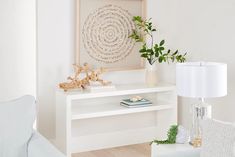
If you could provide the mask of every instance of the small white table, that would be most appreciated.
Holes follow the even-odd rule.
[[[163,144],[159,145],[155,144],[152,144],[151,149],[151,157],[200,157],[200,148],[195,148],[188,144]]]

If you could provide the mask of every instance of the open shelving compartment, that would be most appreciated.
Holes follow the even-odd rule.
[[[143,84],[135,84],[131,85],[121,85],[114,91],[94,93],[90,92],[72,92],[66,93],[59,91],[57,93],[57,114],[56,122],[57,120],[56,131],[57,137],[56,142],[58,147],[69,156],[73,153],[94,150],[138,143],[149,142],[155,138],[164,138],[167,130],[169,126],[177,122],[177,97],[175,91],[175,86],[170,84],[160,84],[156,87],[148,87]],[[134,108],[127,108],[120,105],[120,101],[125,98],[130,98],[137,95],[148,99],[154,104],[150,106]]]
[[[158,104],[154,104],[150,106],[142,107],[129,108],[119,105],[119,103],[108,103],[100,105],[88,105],[90,106],[79,105],[79,106],[74,108],[73,111],[74,111],[72,114],[72,120],[86,119],[91,118],[97,118],[102,117],[119,115],[144,112],[150,111],[154,111],[168,109],[172,108],[171,105],[164,105],[164,102],[162,102]]]

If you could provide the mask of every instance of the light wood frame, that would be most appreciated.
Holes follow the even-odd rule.
[[[75,39],[76,43],[75,58],[75,62],[78,66],[79,65],[81,64],[80,59],[80,39],[81,41],[80,36],[80,0],[76,0],[76,41]],[[145,64],[145,60],[141,57],[140,58],[140,66],[138,67],[133,67],[135,68],[131,67],[133,68],[128,67],[124,69],[122,68],[110,68],[106,70],[110,71],[114,71],[129,70],[133,70],[144,69]],[[146,14],[147,0],[139,0],[142,1],[142,14],[141,16],[145,19],[147,15]]]

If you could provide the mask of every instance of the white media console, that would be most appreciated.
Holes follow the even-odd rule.
[[[155,87],[148,87],[144,84],[139,84],[117,85],[116,90],[112,91],[97,92],[97,93],[85,91],[77,92],[63,92],[62,90],[58,90],[56,94],[56,146],[69,157],[74,153],[94,150],[113,147],[146,142],[149,142],[156,138],[165,138],[170,125],[177,123],[177,97],[174,85],[162,83]],[[151,106],[135,108],[128,108],[120,106],[119,102],[123,99],[132,97],[138,95],[153,101],[153,105]]]

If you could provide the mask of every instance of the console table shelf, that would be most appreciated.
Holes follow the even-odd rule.
[[[109,104],[108,102],[107,104],[97,105],[91,105],[88,107],[84,105],[81,108],[80,106],[75,109],[73,109],[72,114],[72,120],[85,119],[90,118],[94,118],[110,116],[127,114],[143,112],[152,111],[163,110],[172,108],[172,105],[166,105],[154,104],[151,106],[143,107],[129,108],[119,105],[119,103]]]
[[[177,98],[174,85],[164,83],[154,87],[149,87],[144,84],[139,84],[117,85],[115,90],[111,91],[97,92],[80,91],[66,92],[59,90],[56,93],[56,138],[55,143],[60,150],[65,153],[67,157],[71,157],[72,152],[73,153],[94,150],[137,143],[148,142],[157,137],[164,137],[169,126],[177,122]],[[127,108],[120,105],[120,101],[125,98],[129,98],[135,95],[138,95],[146,98],[153,102],[153,105],[145,107],[131,108]]]
[[[149,87],[144,84],[131,84],[127,85],[118,85],[116,86],[116,90],[111,91],[97,92],[82,91],[72,92],[63,93],[68,96],[66,97],[71,100],[84,99],[96,98],[103,97],[119,96],[126,95],[138,94],[151,93],[158,92],[171,91],[175,89],[175,86],[171,84],[161,84],[156,87]]]

